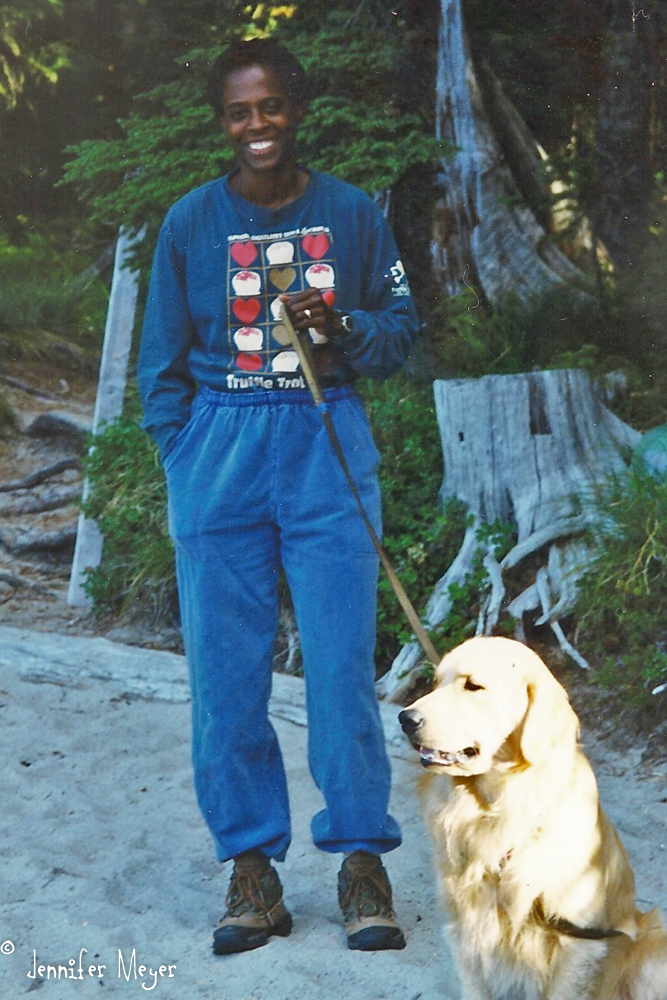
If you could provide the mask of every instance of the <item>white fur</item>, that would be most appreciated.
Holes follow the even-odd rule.
[[[667,1000],[667,933],[657,911],[643,914],[636,910],[633,872],[622,843],[599,806],[596,780],[578,744],[578,722],[565,692],[536,654],[520,643],[504,638],[475,638],[452,650],[438,667],[436,689],[410,707],[424,719],[416,738],[420,746],[458,755],[454,765],[430,767],[423,786],[425,815],[433,837],[441,894],[449,916],[449,937],[459,967],[463,1000]],[[579,927],[621,930],[624,936],[598,941],[574,939],[544,925],[533,912],[536,901],[548,918],[566,920]],[[460,752],[471,746],[478,752],[467,760]]]

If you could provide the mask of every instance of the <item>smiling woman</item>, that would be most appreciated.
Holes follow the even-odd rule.
[[[166,474],[184,642],[192,676],[194,784],[221,861],[235,859],[225,913],[213,937],[216,955],[249,950],[292,930],[273,860],[283,861],[292,837],[283,759],[267,712],[277,615],[277,578],[282,565],[293,597],[308,687],[309,761],[326,806],[312,821],[313,842],[324,851],[345,854],[337,888],[349,947],[360,950],[397,949],[406,944],[393,912],[391,887],[379,856],[401,844],[400,829],[388,810],[390,771],[373,681],[378,560],[346,481],[332,453],[281,317],[284,305],[296,330],[309,339],[325,399],[371,523],[380,532],[378,456],[354,382],[361,373],[382,380],[399,368],[409,353],[418,323],[404,270],[391,231],[371,200],[357,188],[296,162],[296,135],[305,105],[305,78],[298,61],[274,41],[265,39],[231,45],[213,65],[207,94],[237,161],[229,174],[189,193],[171,208],[161,230],[151,276],[138,371],[145,425],[160,446]]]

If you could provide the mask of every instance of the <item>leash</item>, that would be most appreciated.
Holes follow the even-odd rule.
[[[312,354],[307,334],[300,338],[289,317],[285,303],[281,307],[281,319],[296,352],[306,381],[321,416],[331,444],[355,499],[365,526],[398,600],[401,605],[416,636],[430,662],[435,666],[439,663],[440,659],[422,623],[399,580],[368,516],[351,473],[320,386],[315,374]]]

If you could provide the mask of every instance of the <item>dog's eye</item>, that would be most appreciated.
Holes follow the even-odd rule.
[[[464,689],[468,691],[478,691],[484,689],[482,685],[475,684],[469,676],[465,681]]]

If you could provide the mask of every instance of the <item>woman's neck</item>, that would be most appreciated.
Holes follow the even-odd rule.
[[[266,175],[248,172],[238,168],[230,177],[229,181],[233,189],[247,201],[258,206],[271,209],[278,209],[294,201],[303,194],[308,183],[309,176],[307,172],[295,165],[291,165],[277,174],[270,173]]]

